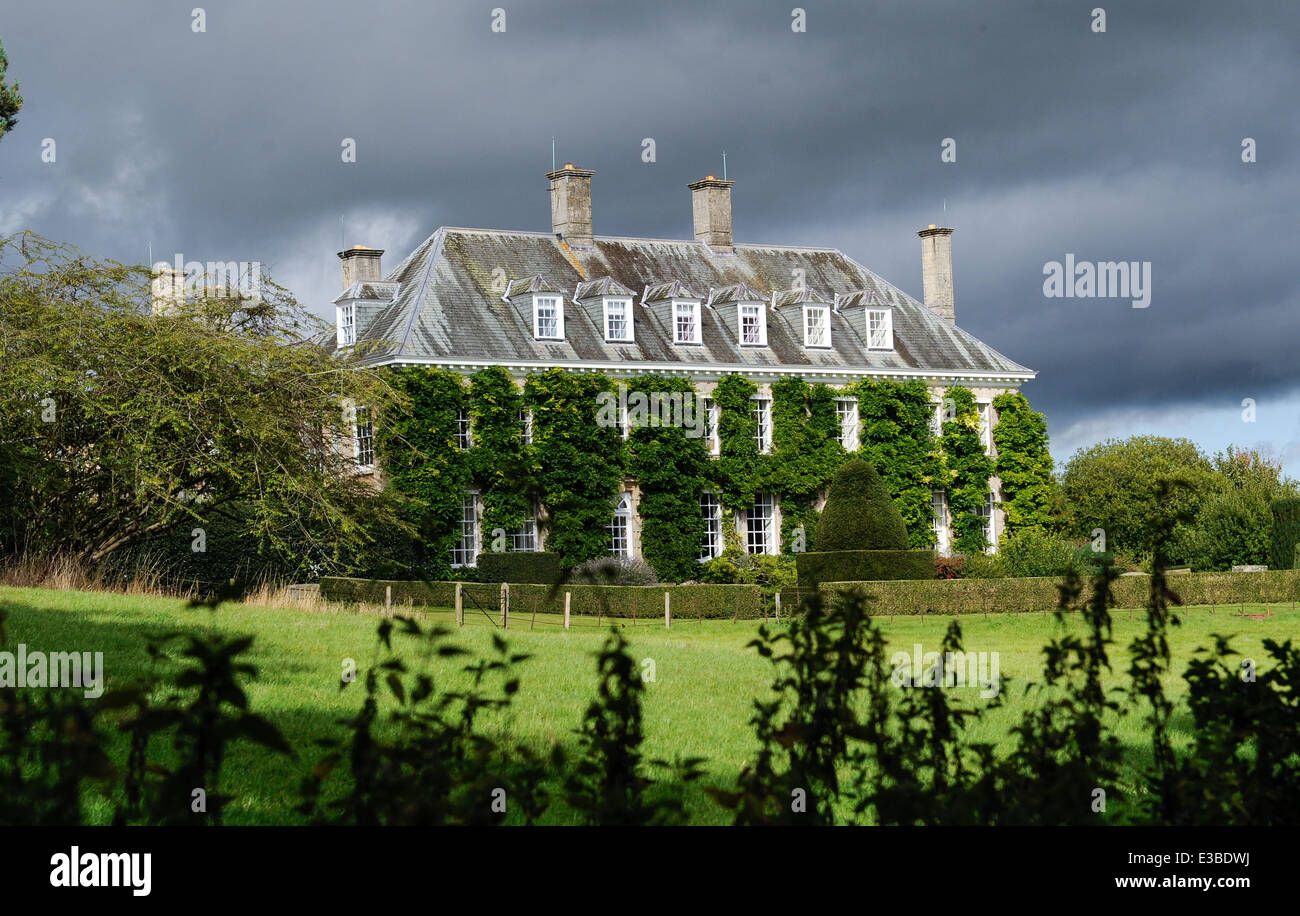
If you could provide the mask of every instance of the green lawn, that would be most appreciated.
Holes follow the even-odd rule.
[[[227,759],[222,790],[235,796],[226,814],[229,823],[294,823],[298,784],[316,752],[310,741],[337,732],[336,720],[357,710],[360,688],[338,690],[344,659],[354,659],[362,669],[378,657],[375,629],[379,618],[344,610],[298,611],[226,603],[213,613],[176,599],[0,587],[0,603],[9,611],[7,649],[21,643],[45,651],[103,651],[109,690],[147,672],[146,638],[151,634],[211,628],[256,636],[251,658],[261,674],[249,688],[252,709],[272,719],[306,758],[292,761],[236,744]],[[647,757],[698,756],[708,758],[709,781],[729,786],[755,746],[747,724],[754,698],[769,689],[772,667],[745,646],[758,629],[756,621],[677,621],[666,631],[661,618],[623,624],[637,659],[653,658],[656,680],[647,687],[646,706]],[[575,628],[565,633],[557,617],[513,615],[507,635],[514,649],[534,655],[521,666],[522,688],[512,709],[489,724],[537,747],[569,741],[595,688],[594,654],[605,633],[591,618],[575,618]],[[1041,672],[1040,650],[1057,626],[1050,614],[962,617],[966,651],[998,651],[1002,679],[1013,679],[1006,708],[994,711],[970,731],[973,738],[1001,743],[1021,709],[1021,685]],[[1182,609],[1183,624],[1170,635],[1176,670],[1181,673],[1195,648],[1211,644],[1211,633],[1239,634],[1233,645],[1245,655],[1262,658],[1261,639],[1300,636],[1300,614],[1289,605],[1245,606],[1246,613],[1272,613],[1262,621],[1241,616],[1239,607]],[[948,618],[898,618],[880,620],[893,649],[937,651]],[[1123,684],[1128,644],[1140,632],[1142,613],[1115,612],[1114,684]],[[487,650],[492,634],[503,632],[480,612],[472,612],[457,640],[471,650]],[[697,787],[689,796],[691,816],[699,822],[721,822],[720,812]],[[1130,716],[1115,725],[1120,738],[1140,753],[1146,742],[1140,719]],[[106,820],[112,811],[109,802],[95,795],[88,804],[93,818]],[[455,680],[463,660],[440,662],[443,678]],[[451,611],[439,610],[426,615],[451,623]],[[118,737],[113,753],[121,761],[126,745]]]

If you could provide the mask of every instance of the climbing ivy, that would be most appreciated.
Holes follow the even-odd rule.
[[[705,438],[693,434],[704,429],[705,417],[700,412],[697,425],[648,425],[631,428],[626,450],[628,475],[636,480],[640,493],[638,512],[641,522],[641,554],[662,579],[678,581],[695,578],[699,573],[697,558],[703,533],[700,496],[706,484],[710,461]],[[681,393],[683,404],[690,401],[693,421],[700,406],[688,379],[651,376],[639,377],[627,383],[630,392]],[[656,415],[653,420],[669,420],[673,418]]]
[[[730,510],[749,510],[763,482],[760,476],[761,457],[756,439],[757,426],[753,416],[751,400],[757,391],[757,386],[739,374],[729,374],[722,377],[715,388],[712,396],[719,409],[718,433],[720,446],[718,459],[712,463],[711,474],[723,506]],[[731,526],[724,525],[724,531]]]
[[[946,472],[948,499],[952,515],[953,547],[959,553],[979,554],[989,546],[983,532],[983,519],[977,514],[987,503],[989,495],[989,480],[993,472],[993,461],[987,456],[981,434],[977,407],[972,391],[960,386],[947,388],[945,395],[945,420],[942,425],[941,443]]]
[[[428,578],[446,578],[450,573],[450,551],[459,539],[463,493],[472,480],[467,454],[456,447],[457,412],[465,403],[465,382],[461,375],[412,368],[393,370],[392,384],[408,396],[403,407],[374,420],[376,441],[388,485],[401,496],[402,516],[416,528],[417,540],[393,560],[398,567],[408,568],[411,574]]]
[[[773,447],[771,456],[766,456],[763,489],[773,492],[780,499],[782,520],[781,541],[784,552],[790,552],[795,545],[795,533],[803,529],[803,550],[814,550],[813,537],[818,517],[814,502],[846,459],[846,452],[838,441],[839,421],[835,403],[836,393],[825,384],[810,385],[800,378],[789,377],[777,381],[772,386]]]
[[[884,481],[906,524],[910,546],[915,549],[931,547],[935,540],[932,525],[932,492],[943,487],[943,467],[939,447],[931,428],[934,409],[929,388],[921,381],[864,380],[849,388],[858,397],[861,434],[859,455],[876,469]]]
[[[468,403],[473,426],[473,446],[469,452],[469,461],[475,483],[479,489],[484,506],[481,550],[510,549],[511,543],[507,537],[499,543],[495,531],[513,532],[521,529],[534,510],[533,506],[537,491],[532,468],[532,448],[524,444],[519,416],[525,405],[523,396],[509,372],[499,366],[478,371],[471,377]]]
[[[551,368],[526,380],[523,397],[534,409],[534,441],[532,457],[539,493],[550,515],[547,549],[560,554],[566,568],[609,553],[612,503],[622,485],[623,469],[621,431],[615,426],[602,426],[597,424],[598,395],[617,390],[606,376],[595,373],[574,373]]]
[[[1053,462],[1050,452],[1046,418],[1031,408],[1023,394],[1017,391],[1001,393],[991,402],[998,413],[998,421],[992,433],[997,453],[996,470],[1000,480],[1008,533],[1027,529],[1046,530],[1053,526],[1052,508],[1054,487]]]

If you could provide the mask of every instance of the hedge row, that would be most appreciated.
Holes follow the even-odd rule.
[[[1290,569],[1298,567],[1297,559],[1300,555],[1300,499],[1283,499],[1272,502],[1273,525],[1272,530],[1270,566],[1274,569]]]
[[[801,586],[814,586],[819,582],[898,580],[913,580],[934,579],[936,574],[935,553],[930,550],[891,549],[851,550],[817,551],[796,554],[797,577]]]
[[[845,582],[824,582],[821,591],[827,595],[853,587],[862,587],[875,598],[873,614],[953,614],[1041,612],[1054,610],[1058,601],[1057,579],[1048,577],[1031,578]],[[1169,577],[1170,586],[1186,605],[1220,605],[1280,602],[1300,599],[1300,569],[1246,573],[1221,572],[1177,574]],[[1125,576],[1115,581],[1114,592],[1118,608],[1141,608],[1147,600],[1149,580],[1147,576]],[[783,606],[794,607],[800,595],[793,592],[783,594]]]
[[[616,586],[565,585],[553,594],[551,585],[513,584],[509,587],[511,615],[538,613],[563,614],[565,592],[571,593],[571,614],[625,618],[663,618],[665,592],[670,594],[672,616],[688,619],[721,618],[757,618],[771,612],[771,603],[757,585],[690,585]],[[335,602],[383,604],[386,587],[392,587],[392,603],[444,607],[454,606],[455,583],[325,577],[320,580],[321,598]],[[499,606],[500,584],[465,582],[464,589],[466,614],[478,614],[480,607],[495,615]]]
[[[549,584],[560,580],[561,574],[561,559],[558,553],[535,551],[518,551],[520,552],[480,553],[477,559],[477,578],[484,582],[499,582]]]

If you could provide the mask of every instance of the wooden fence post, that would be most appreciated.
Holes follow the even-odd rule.
[[[665,590],[664,597],[664,613],[665,627],[670,628],[671,623],[670,596],[669,592]]]
[[[781,609],[781,594],[779,590],[775,594],[775,617],[779,622]]]
[[[464,621],[463,608],[463,582],[455,582],[454,597],[455,618],[458,626],[463,626]]]
[[[564,627],[566,631],[570,628],[570,609],[571,593],[566,591],[564,598]]]
[[[500,588],[500,607],[502,618],[502,628],[508,628],[509,606],[509,584],[506,582],[502,582]]]
[[[391,585],[385,585],[385,616],[390,617],[392,616],[392,589]]]

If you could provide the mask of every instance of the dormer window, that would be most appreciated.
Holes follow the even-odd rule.
[[[338,346],[352,346],[355,342],[355,303],[348,303],[338,307]]]
[[[866,313],[867,318],[868,350],[893,350],[892,309],[868,309]]]
[[[546,295],[537,295],[533,297],[534,337],[539,340],[564,340],[564,322],[562,298],[558,296]]]
[[[739,338],[741,344],[747,346],[766,346],[766,319],[764,307],[761,303],[742,303],[738,306]]]
[[[830,306],[806,305],[804,309],[804,346],[811,348],[829,348],[831,344],[830,313]]]
[[[632,321],[632,304],[631,299],[616,298],[605,298],[604,303],[604,313],[605,341],[610,342],[630,342],[634,341]]]
[[[700,344],[700,303],[696,301],[686,301],[674,300],[673,305],[674,327],[674,343],[679,344]]]

